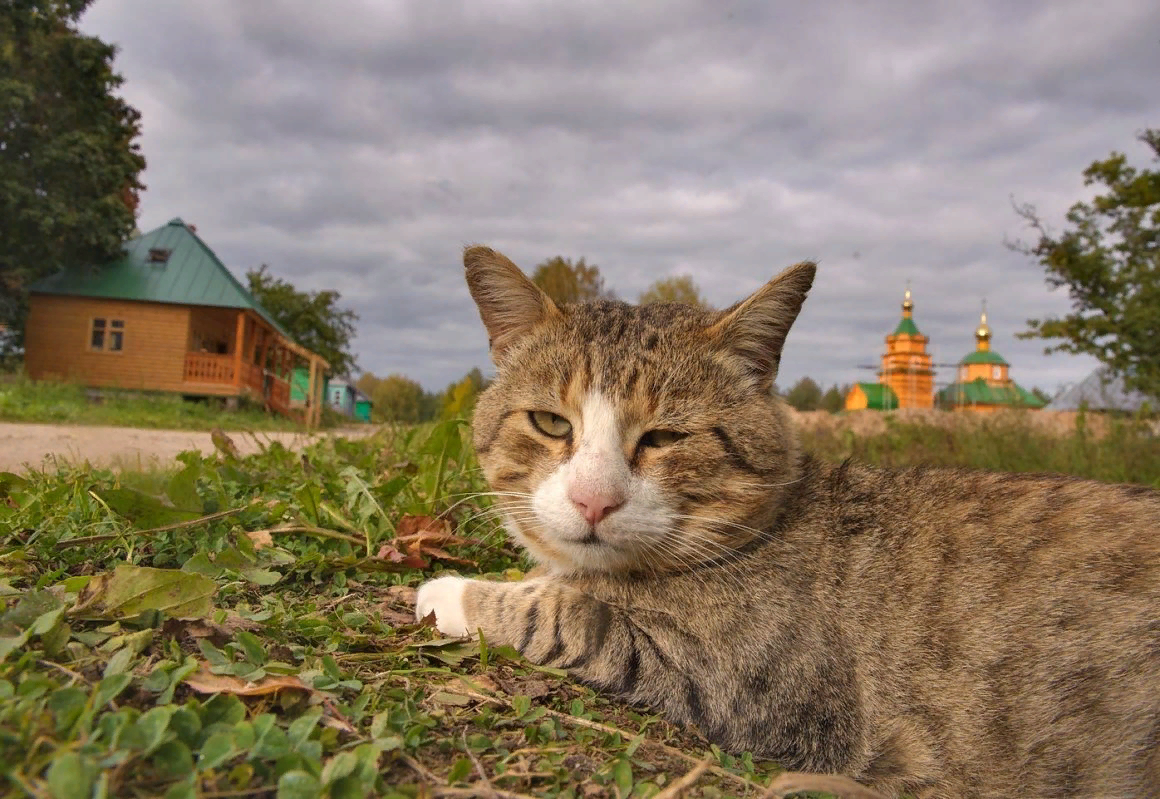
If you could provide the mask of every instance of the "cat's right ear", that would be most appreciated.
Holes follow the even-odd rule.
[[[507,257],[487,247],[473,246],[464,251],[464,265],[469,290],[479,310],[482,321],[487,331],[493,360],[499,365],[510,346],[537,325],[561,313],[550,298],[538,287]]]

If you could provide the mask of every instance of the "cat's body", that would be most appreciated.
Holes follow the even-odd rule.
[[[801,453],[783,408],[769,393],[783,341],[813,278],[813,266],[796,267],[739,306],[717,314],[669,305],[642,309],[611,302],[558,310],[499,255],[477,247],[466,255],[469,283],[490,333],[500,375],[479,400],[475,423],[476,448],[512,534],[549,568],[546,575],[515,584],[441,578],[421,587],[417,613],[435,612],[440,630],[459,635],[482,629],[489,642],[514,645],[536,662],[567,669],[579,678],[697,728],[723,748],[775,759],[788,768],[846,774],[887,792],[909,791],[921,796],[1160,796],[1160,493],[1053,476],[1000,475],[956,470],[886,471],[851,465],[826,466]]]

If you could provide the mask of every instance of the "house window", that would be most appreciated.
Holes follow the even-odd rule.
[[[92,320],[90,343],[90,349],[97,351],[118,352],[123,350],[124,338],[124,320],[103,318],[97,317]]]
[[[994,380],[999,380],[1001,376],[1001,368],[998,366],[994,366],[992,374]]]

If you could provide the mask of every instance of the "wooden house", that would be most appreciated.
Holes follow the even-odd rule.
[[[885,337],[886,351],[882,357],[878,383],[856,383],[846,396],[845,409],[852,410],[868,408],[882,410],[901,408],[932,408],[934,403],[932,356],[925,350],[930,339],[919,331],[913,319],[914,305],[910,290],[906,289],[902,306],[902,317],[893,332]]]
[[[1032,393],[1017,384],[1009,375],[1010,364],[998,353],[990,348],[992,334],[984,309],[980,322],[975,332],[976,350],[968,354],[959,362],[957,379],[939,392],[940,404],[953,410],[987,412],[1009,408],[1040,409],[1045,403]]]
[[[319,420],[327,361],[296,343],[222,263],[189,225],[177,219],[127,242],[122,257],[97,268],[80,267],[60,272],[31,285],[25,340],[25,368],[30,378],[70,380],[93,387],[170,392],[196,397],[255,398],[274,411],[316,425]],[[297,408],[290,403],[290,375],[299,364],[307,368],[306,400]]]

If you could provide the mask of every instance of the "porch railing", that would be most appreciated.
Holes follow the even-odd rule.
[[[233,384],[235,375],[234,366],[234,356],[221,354],[195,353],[187,353],[185,357],[184,370],[184,382],[208,384]]]

